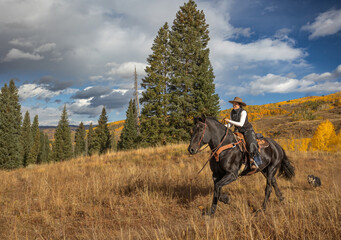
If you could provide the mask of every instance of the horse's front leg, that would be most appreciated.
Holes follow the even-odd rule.
[[[237,175],[235,173],[229,172],[219,179],[214,179],[214,192],[212,204],[209,214],[210,215],[214,215],[216,210],[218,201],[220,198],[220,196],[221,188],[226,185],[236,180],[237,179]]]

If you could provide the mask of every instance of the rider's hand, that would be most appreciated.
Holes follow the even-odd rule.
[[[231,119],[225,118],[224,120],[228,123],[230,120]]]

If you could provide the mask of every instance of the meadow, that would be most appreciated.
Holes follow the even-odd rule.
[[[210,170],[208,166],[198,175],[197,173],[209,157],[208,150],[191,157],[187,152],[187,143],[168,146],[120,152],[112,152],[105,155],[79,158],[64,162],[28,166],[29,168],[10,171],[0,171],[0,239],[341,239],[341,152],[304,152],[286,151],[296,169],[296,176],[291,182],[278,178],[278,184],[285,198],[284,202],[279,202],[273,191],[266,211],[259,211],[264,197],[265,179],[261,174],[244,177],[223,188],[223,192],[227,192],[231,200],[229,204],[219,203],[215,217],[202,216],[202,209],[211,206],[213,187]],[[321,178],[322,186],[315,189],[307,183],[307,177],[311,173]]]

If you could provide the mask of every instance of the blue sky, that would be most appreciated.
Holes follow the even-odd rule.
[[[110,122],[125,119],[125,114],[128,103],[133,94],[133,73],[136,65],[139,81],[145,76],[146,59],[151,52],[151,47],[158,30],[166,21],[171,25],[179,8],[185,2],[177,0],[127,0],[123,1],[115,0],[70,0],[1,0],[0,5],[0,80],[1,87],[12,78],[16,79],[23,111],[29,110],[32,119],[38,113],[40,125],[57,125],[63,105],[66,104],[71,124],[88,123],[92,122],[96,124],[103,105],[107,108]],[[199,9],[204,11],[210,31],[210,59],[214,68],[216,89],[220,99],[221,109],[231,108],[228,101],[238,96],[250,105],[270,103],[307,96],[328,94],[341,91],[341,1],[325,1],[293,0],[282,1],[248,0],[208,1],[196,1]]]

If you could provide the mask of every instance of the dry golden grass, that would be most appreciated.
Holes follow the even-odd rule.
[[[223,192],[229,192],[231,199],[231,204],[219,203],[215,217],[203,217],[200,210],[201,206],[207,207],[211,204],[213,188],[209,166],[197,177],[197,172],[208,158],[209,152],[204,152],[194,156],[188,156],[186,144],[114,153],[102,156],[79,158],[66,162],[37,166],[8,172],[0,171],[0,178],[2,182],[0,186],[0,239],[339,239],[341,234],[341,190],[341,153],[302,153],[288,152],[296,168],[296,178],[292,181],[278,180],[279,186],[285,198],[284,202],[278,202],[273,190],[266,213],[261,211],[256,214],[254,210],[260,208],[264,196],[265,180],[260,174],[242,178],[223,188]],[[322,181],[322,187],[314,189],[308,184],[306,179],[308,174],[318,175]]]

